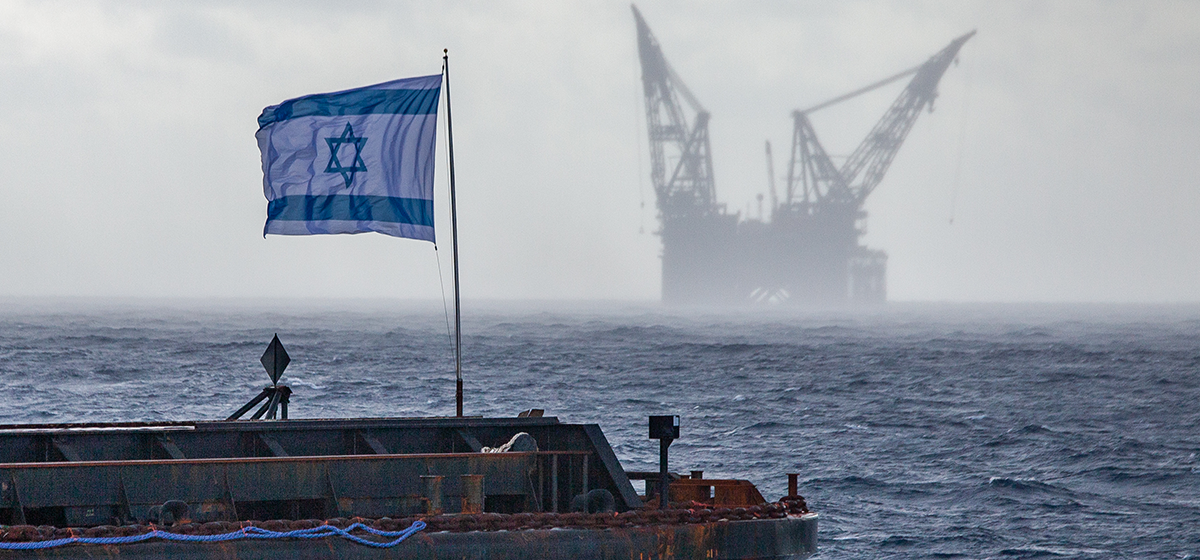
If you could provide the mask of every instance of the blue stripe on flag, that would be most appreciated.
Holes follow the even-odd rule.
[[[365,88],[336,93],[311,95],[286,101],[278,105],[266,107],[258,119],[260,129],[274,123],[296,118],[311,116],[331,116],[377,114],[400,114],[417,115],[436,114],[441,88],[423,89],[373,89]]]
[[[433,227],[434,223],[433,201],[421,199],[378,196],[338,195],[311,196],[307,195],[292,195],[269,201],[267,221],[303,221],[307,222],[333,220],[346,221],[365,221],[388,222]]]

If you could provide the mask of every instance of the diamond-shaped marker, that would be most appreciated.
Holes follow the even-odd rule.
[[[273,385],[276,385],[284,370],[290,362],[290,358],[276,334],[261,358],[261,362],[264,367],[271,378]]]

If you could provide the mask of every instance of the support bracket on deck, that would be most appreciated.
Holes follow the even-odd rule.
[[[463,429],[457,429],[455,433],[459,436],[472,452],[480,452],[483,446],[477,438],[469,432]]]
[[[7,483],[3,483],[3,496],[5,500],[14,509],[14,518],[15,524],[23,525],[27,523],[23,505],[20,496],[15,476],[10,471]]]
[[[180,460],[186,458],[184,454],[171,438],[165,434],[160,434],[155,437],[154,442],[172,459]]]
[[[63,439],[57,437],[51,438],[51,443],[58,452],[63,455],[66,461],[75,462],[83,461],[84,460],[81,454],[73,446]]]
[[[273,437],[261,432],[256,434],[258,438],[271,452],[274,457],[288,457],[289,455],[283,447]]]
[[[390,453],[385,446],[376,438],[366,431],[356,431],[355,433],[372,451],[374,453],[378,455],[386,455]]]

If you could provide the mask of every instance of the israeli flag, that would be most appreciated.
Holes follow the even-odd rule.
[[[334,93],[304,96],[265,108],[258,119],[257,141],[261,152],[265,194],[268,204],[264,234],[301,235],[376,232],[394,236],[434,241],[433,183],[434,179],[436,122],[442,75],[435,75],[398,80]]]

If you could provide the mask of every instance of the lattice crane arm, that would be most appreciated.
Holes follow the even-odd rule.
[[[941,78],[962,47],[976,32],[972,31],[955,39],[916,70],[915,75],[877,124],[841,167],[841,175],[849,186],[854,196],[861,204],[880,182],[919,115],[921,110],[927,107],[931,110],[933,102],[937,95],[937,87]]]
[[[932,106],[940,79],[965,42],[975,35],[973,31],[954,40],[925,63],[793,114],[794,123],[793,146],[789,167],[786,200],[788,204],[801,201],[805,203],[832,202],[861,205],[882,179],[922,109]],[[874,90],[911,75],[912,79],[867,136],[840,168],[835,166],[817,138],[808,117],[813,112]]]
[[[660,212],[664,215],[711,212],[715,207],[715,191],[707,126],[709,114],[666,60],[660,45],[636,7],[631,5],[637,28],[639,57],[641,64],[648,132],[651,155],[651,173]]]
[[[808,204],[820,201],[850,201],[852,194],[841,174],[819,141],[805,111],[794,111],[793,116],[794,121],[792,151],[789,165],[786,198],[786,203],[790,205],[797,202]]]

